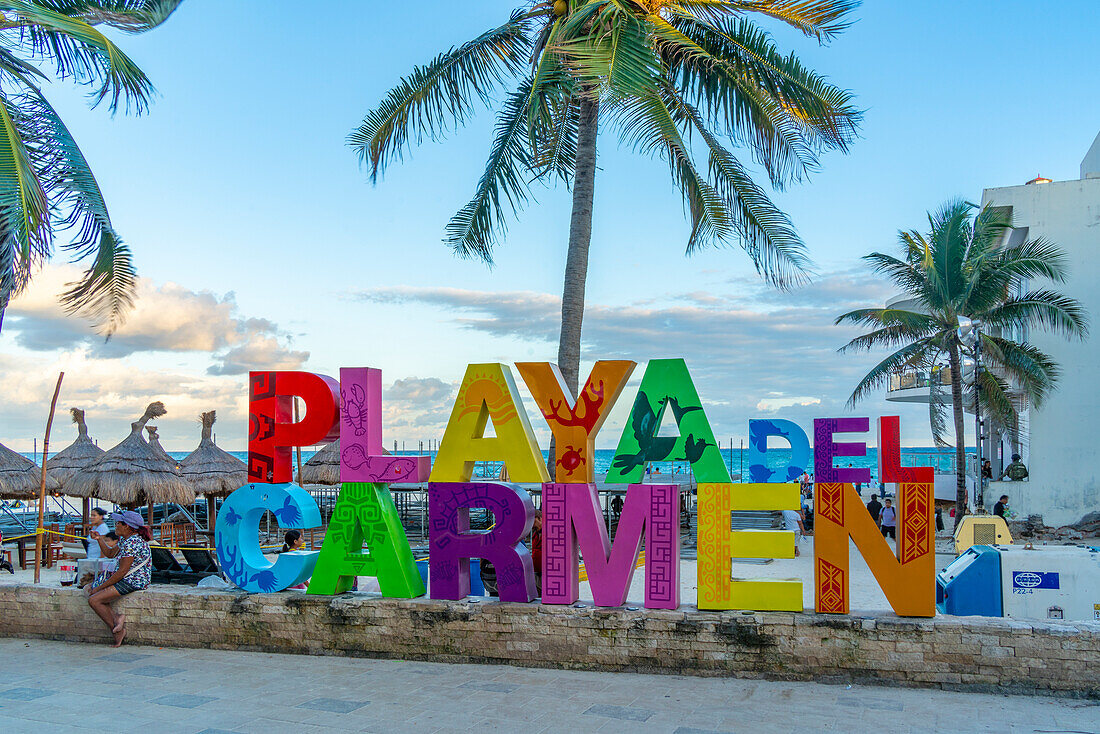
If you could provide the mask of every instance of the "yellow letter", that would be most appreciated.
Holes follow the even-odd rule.
[[[698,608],[714,610],[743,609],[766,611],[803,611],[802,582],[796,579],[731,579],[731,558],[794,558],[795,534],[785,531],[731,530],[731,515],[732,511],[763,511],[800,508],[799,486],[795,484],[752,484],[698,483],[698,563],[697,568]]]
[[[537,483],[548,482],[549,476],[526,412],[517,396],[517,389],[509,367],[498,363],[469,365],[463,380],[429,478],[430,482],[470,482],[475,461],[504,461],[509,481]],[[483,435],[490,419],[497,437],[487,438]]]

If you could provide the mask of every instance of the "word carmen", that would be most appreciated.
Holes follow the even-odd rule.
[[[750,420],[750,484],[732,482],[684,359],[649,361],[605,482],[627,486],[614,543],[602,518],[594,476],[594,439],[637,364],[629,361],[597,361],[578,398],[573,397],[555,364],[518,362],[517,368],[556,439],[557,457],[551,479],[509,367],[498,363],[469,365],[433,465],[423,456],[393,456],[383,450],[381,371],[373,368],[341,368],[339,380],[304,372],[255,372],[250,374],[249,484],[231,494],[217,515],[216,548],[224,570],[237,585],[250,592],[277,592],[311,578],[309,594],[334,595],[349,590],[356,576],[376,576],[384,596],[409,599],[426,593],[388,486],[396,482],[428,482],[429,574],[432,598],[458,600],[470,594],[470,559],[488,559],[495,567],[502,601],[532,602],[538,595],[532,557],[521,540],[530,533],[535,511],[530,494],[516,483],[471,481],[475,461],[502,461],[512,482],[541,484],[543,517],[542,604],[572,604],[579,598],[579,565],[583,557],[594,601],[599,607],[624,605],[644,541],[645,607],[671,610],[679,607],[679,486],[641,483],[648,462],[689,461],[698,484],[698,608],[802,611],[802,584],[799,580],[732,578],[731,561],[738,558],[794,558],[796,539],[791,531],[732,530],[732,511],[800,510],[799,485],[790,483],[812,465],[815,476],[815,610],[826,614],[849,612],[849,538],[856,544],[897,615],[934,616],[933,469],[900,466],[899,418],[886,416],[877,421],[880,479],[898,485],[898,551],[891,550],[864,507],[852,483],[871,481],[868,469],[834,467],[836,457],[865,456],[865,442],[837,442],[836,434],[868,433],[869,418],[815,419],[813,445],[799,425],[787,420]],[[292,482],[291,449],[336,439],[340,440],[341,488],[321,551],[283,553],[274,563],[265,558],[257,541],[260,519],[270,510],[283,528],[310,528],[322,525],[316,500]],[[789,444],[791,459],[778,471],[766,468],[769,437]],[[488,508],[496,521],[488,532],[470,532],[470,508]],[[657,435],[666,410],[671,410],[679,436]],[[305,401],[305,418],[292,422],[292,398]]]

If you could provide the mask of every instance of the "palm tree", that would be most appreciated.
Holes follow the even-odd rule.
[[[599,129],[606,123],[625,146],[667,162],[690,215],[687,255],[706,247],[740,244],[766,281],[781,287],[803,281],[809,265],[805,247],[785,213],[776,207],[732,148],[742,147],[777,189],[806,178],[827,149],[847,150],[861,117],[849,94],[802,65],[794,55],[782,55],[768,34],[751,21],[752,15],[782,21],[824,45],[842,31],[859,0],[560,0],[528,3],[514,12],[506,23],[411,70],[348,138],[375,182],[393,158],[424,138],[439,139],[468,120],[479,103],[490,106],[498,89],[511,86],[501,106],[488,161],[471,200],[447,224],[445,241],[460,256],[493,263],[493,250],[506,232],[508,210],[516,216],[531,197],[531,184],[561,182],[572,188],[572,209],[563,295],[558,363],[570,388],[577,393],[584,296],[590,245]],[[707,157],[704,168],[696,147]]]
[[[946,357],[950,371],[957,471],[956,524],[966,511],[963,362],[966,350],[958,332],[961,319],[980,324],[981,369],[974,369],[978,390],[971,392],[972,405],[1010,429],[1015,427],[1018,410],[1026,402],[1038,407],[1057,385],[1060,369],[1053,359],[1020,336],[1033,327],[1075,338],[1085,338],[1088,330],[1088,314],[1078,301],[1054,290],[1030,287],[1033,279],[1063,283],[1067,278],[1066,256],[1058,245],[1037,238],[1013,245],[1006,235],[1012,224],[1004,209],[985,207],[974,216],[975,205],[954,200],[929,216],[930,230],[926,236],[915,231],[899,232],[900,257],[876,252],[864,257],[876,273],[885,275],[909,298],[894,307],[859,309],[838,317],[835,324],[854,323],[873,330],[850,341],[842,350],[897,349],[878,364],[857,384],[849,400],[850,407],[881,387],[893,373],[912,368],[932,368]],[[943,422],[938,413],[943,407],[933,394],[930,405],[934,438],[943,446]]]
[[[67,312],[95,319],[108,336],[118,328],[132,304],[135,280],[130,251],[114,229],[101,190],[76,142],[39,87],[51,78],[39,65],[52,64],[53,76],[91,86],[93,107],[108,98],[110,111],[115,112],[121,102],[139,114],[145,110],[154,89],[147,76],[96,26],[109,26],[131,34],[145,32],[163,23],[183,0],[0,0],[0,247],[0,328],[7,304],[26,287],[37,270],[52,256],[55,230],[70,230],[73,239],[62,246],[77,261],[91,261],[81,280],[70,285],[60,298]]]

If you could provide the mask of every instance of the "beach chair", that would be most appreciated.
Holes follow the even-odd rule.
[[[184,544],[180,549],[192,572],[207,573],[219,573],[220,571],[216,559],[207,548],[199,546],[192,547]]]
[[[202,579],[216,573],[212,571],[197,571],[192,568],[181,565],[172,552],[163,546],[150,545],[153,566],[152,583],[181,584],[196,584]]]

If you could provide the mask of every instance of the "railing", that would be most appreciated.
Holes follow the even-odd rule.
[[[946,367],[929,370],[907,370],[891,375],[887,392],[923,388],[929,388],[935,385],[943,387],[951,385],[951,369]]]

